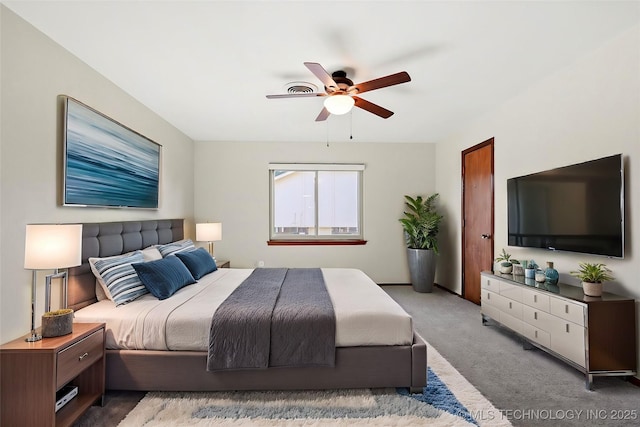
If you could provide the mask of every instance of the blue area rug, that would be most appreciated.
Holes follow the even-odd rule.
[[[427,387],[424,388],[422,394],[410,394],[407,389],[397,389],[399,394],[412,398],[431,405],[436,408],[462,418],[474,425],[479,425],[469,412],[465,406],[461,404],[451,391],[430,368],[427,368]]]
[[[123,427],[155,426],[159,427],[180,426],[323,426],[327,425],[351,427],[358,426],[440,426],[444,427],[471,426],[510,426],[510,422],[434,349],[428,345],[428,362],[427,385],[421,394],[410,394],[407,389],[368,389],[309,391],[190,392],[149,392],[118,426]]]

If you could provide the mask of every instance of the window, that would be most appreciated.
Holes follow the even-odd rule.
[[[363,236],[362,223],[362,178],[364,165],[360,164],[270,164],[270,241],[275,242],[317,242],[362,241]]]

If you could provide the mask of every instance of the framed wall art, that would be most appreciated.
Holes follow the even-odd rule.
[[[137,208],[158,209],[159,203],[160,170],[162,146],[88,106],[68,96],[63,96],[63,202],[64,206]]]

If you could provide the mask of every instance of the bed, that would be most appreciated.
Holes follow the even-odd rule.
[[[161,302],[148,294],[118,308],[110,301],[98,301],[96,294],[96,279],[88,262],[89,257],[108,257],[184,239],[184,221],[180,219],[83,224],[82,265],[69,269],[68,304],[75,312],[75,322],[105,322],[107,334],[106,369],[106,388],[116,390],[169,391],[276,390],[396,387],[407,387],[413,392],[421,392],[426,383],[426,343],[412,328],[410,317],[361,271],[352,269],[322,269],[328,291],[334,304],[336,320],[336,337],[335,366],[288,367],[207,372],[206,331],[213,311],[195,316],[195,310],[184,304],[188,301],[198,307],[210,299],[216,307],[253,269],[219,269]],[[159,317],[164,331],[150,334],[157,323],[147,323],[155,317]],[[361,301],[361,306],[351,307],[354,298]],[[202,318],[191,325],[189,316]],[[161,320],[166,313],[170,314],[170,321]],[[359,298],[362,292],[367,292],[367,298]]]

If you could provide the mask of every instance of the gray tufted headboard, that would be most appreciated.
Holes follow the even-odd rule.
[[[104,257],[122,254],[147,247],[156,244],[162,244],[184,239],[184,219],[168,219],[166,220],[151,220],[101,223],[83,223],[82,256],[82,264],[77,267],[73,267],[68,270],[68,307],[77,310],[97,301],[95,293],[95,279],[88,262],[88,257]]]

